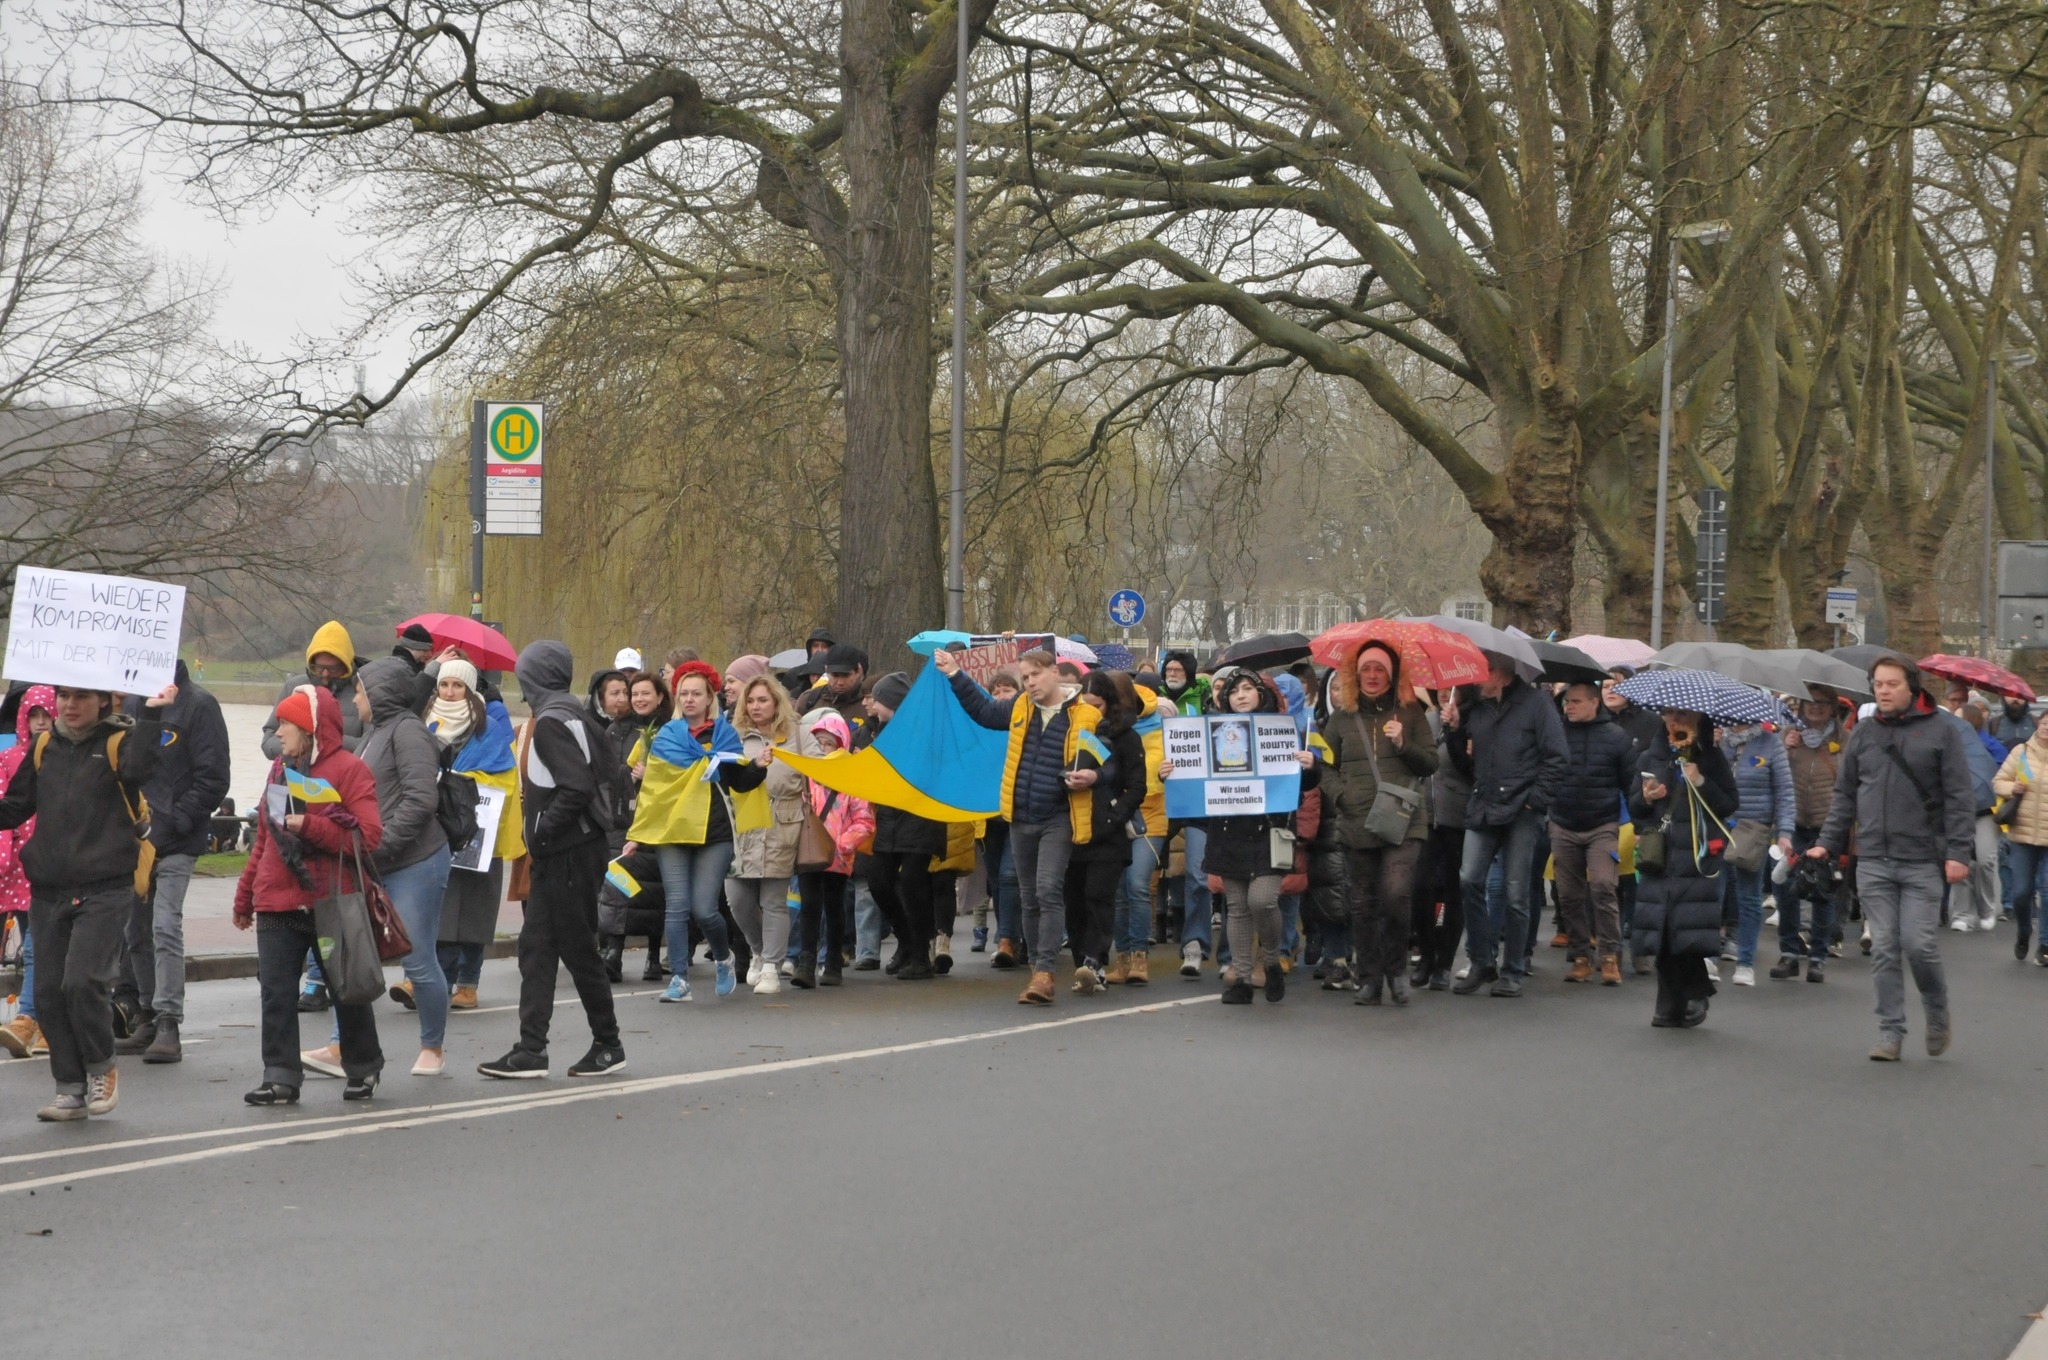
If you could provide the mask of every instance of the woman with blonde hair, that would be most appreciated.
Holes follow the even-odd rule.
[[[726,900],[753,953],[746,982],[760,995],[779,993],[790,928],[787,898],[804,818],[805,777],[773,757],[774,750],[799,751],[798,719],[786,690],[768,674],[750,676],[736,690],[731,720],[748,761],[766,761],[765,787],[772,815],[766,825],[735,832],[734,858],[726,884]]]

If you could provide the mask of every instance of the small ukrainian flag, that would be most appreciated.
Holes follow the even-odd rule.
[[[1094,756],[1099,763],[1107,764],[1110,759],[1110,750],[1093,731],[1083,730],[1077,734],[1077,743],[1080,749]]]
[[[307,804],[341,803],[341,796],[332,784],[322,779],[304,774],[287,766],[285,773],[286,786],[291,797]]]
[[[1334,751],[1320,732],[1312,730],[1307,735],[1307,745],[1324,764],[1335,765]]]
[[[629,899],[638,896],[641,891],[641,885],[624,867],[619,861],[614,860],[607,865],[606,880],[623,895]]]

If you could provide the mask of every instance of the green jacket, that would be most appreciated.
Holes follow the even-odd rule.
[[[1379,790],[1373,763],[1388,783],[1421,792],[1438,763],[1435,740],[1425,711],[1418,702],[1400,706],[1392,690],[1377,701],[1360,694],[1358,710],[1331,709],[1320,729],[1334,757],[1334,770],[1326,772],[1322,788],[1337,820],[1340,838],[1348,850],[1386,849],[1388,843],[1369,833],[1365,824]],[[1428,835],[1428,797],[1418,798],[1404,840],[1421,840]],[[1397,750],[1384,734],[1385,722],[1398,716],[1403,728],[1403,743]],[[1370,752],[1360,737],[1361,724],[1373,742]]]

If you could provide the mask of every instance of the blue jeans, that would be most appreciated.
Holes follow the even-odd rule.
[[[724,960],[730,953],[727,931],[719,907],[721,889],[735,854],[732,841],[703,845],[664,844],[655,846],[665,903],[664,925],[671,970],[676,976],[686,975],[691,955],[689,929],[693,918],[705,938],[714,960]]]
[[[1204,858],[1206,847],[1206,829],[1198,826],[1183,827],[1185,872],[1184,917],[1180,941],[1196,940],[1202,944],[1205,956],[1213,953],[1211,942],[1212,895],[1207,885]]]
[[[854,917],[855,956],[857,963],[862,960],[879,960],[883,922],[880,910],[863,875],[849,880],[849,891],[852,897]]]
[[[2042,917],[2039,907],[2048,897],[2048,853],[2048,847],[2008,840],[2010,867],[2006,881],[2008,891],[2012,893],[2012,909],[2020,936],[2026,937]]]
[[[450,988],[478,985],[485,954],[485,945],[481,943],[469,944],[442,942],[437,945],[437,959]]]
[[[1473,968],[1481,970],[1498,966],[1503,977],[1517,979],[1526,976],[1532,925],[1531,888],[1536,847],[1547,835],[1544,816],[1526,807],[1506,826],[1473,826],[1467,828],[1460,874],[1462,900],[1471,903],[1486,902],[1487,880],[1496,860],[1500,859],[1504,880],[1502,918],[1497,930],[1491,911],[1467,911],[1467,952]]]
[[[1124,876],[1113,917],[1113,949],[1120,953],[1139,952],[1149,948],[1153,915],[1153,879],[1163,860],[1164,836],[1142,836],[1132,842],[1132,860]]]
[[[444,1042],[448,1012],[449,986],[438,959],[436,938],[452,855],[445,843],[434,854],[408,867],[383,873],[383,885],[411,939],[412,948],[402,961],[403,971],[410,982],[419,1017],[421,1047],[439,1050]]]
[[[1741,967],[1753,966],[1764,917],[1762,902],[1763,888],[1763,870],[1744,870],[1731,863],[1726,863],[1729,885],[1727,890],[1733,893],[1737,911],[1736,950],[1736,966]]]
[[[28,928],[28,916],[23,912],[20,917],[23,937],[22,954],[23,973],[19,1003],[19,1013],[33,1019],[36,1014],[34,999],[34,959],[33,938]]]
[[[1299,958],[1302,935],[1300,931],[1302,896],[1298,894],[1282,894],[1279,901],[1283,922],[1282,952],[1290,958]]]

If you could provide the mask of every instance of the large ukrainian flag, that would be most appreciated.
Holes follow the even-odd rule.
[[[967,714],[953,694],[948,679],[927,661],[895,715],[867,749],[820,758],[778,752],[777,757],[829,789],[882,806],[900,809],[934,821],[950,823],[972,821],[997,815],[1009,733],[985,728]]]

